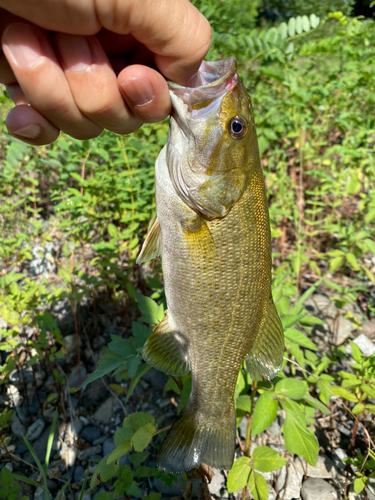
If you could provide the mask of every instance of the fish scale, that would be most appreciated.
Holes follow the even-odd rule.
[[[166,318],[156,327],[144,346],[143,355],[146,361],[156,368],[176,376],[191,372],[192,390],[188,400],[162,445],[158,458],[159,465],[171,472],[190,470],[202,462],[215,468],[230,469],[234,459],[236,414],[233,399],[238,372],[244,359],[250,375],[256,380],[271,379],[281,367],[283,354],[283,331],[272,299],[271,288],[271,252],[268,210],[250,99],[237,75],[234,58],[224,61],[203,63],[199,72],[211,75],[208,85],[187,88],[170,83],[173,110],[167,144],[156,161],[155,176],[157,216],[151,227],[138,260],[144,262],[160,253],[168,308]],[[232,120],[236,120],[235,132],[231,128]]]

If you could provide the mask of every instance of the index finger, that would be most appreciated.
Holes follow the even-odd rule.
[[[107,0],[82,0],[78,2],[72,2],[68,0],[12,0],[0,0],[1,7],[46,29],[67,33],[85,35],[95,34],[102,28],[121,34],[130,34],[154,53],[155,62],[159,70],[169,79],[184,85],[196,73],[202,60],[208,51],[211,37],[211,29],[209,23],[199,11],[187,0]]]

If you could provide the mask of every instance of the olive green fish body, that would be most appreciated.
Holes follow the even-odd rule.
[[[235,443],[235,412],[233,396],[240,366],[244,358],[253,379],[272,378],[280,368],[283,351],[282,329],[271,296],[271,252],[268,210],[250,101],[228,60],[224,77],[219,84],[224,99],[204,103],[205,88],[200,87],[200,95],[194,99],[184,96],[192,112],[184,124],[180,101],[173,101],[178,113],[173,120],[167,145],[160,154],[156,166],[156,191],[157,219],[152,226],[139,260],[145,260],[153,253],[161,253],[168,312],[165,320],[157,326],[144,348],[144,357],[152,366],[174,375],[182,375],[191,369],[192,389],[188,402],[164,441],[158,459],[160,466],[175,472],[189,470],[203,462],[216,468],[229,469],[233,463]],[[247,129],[245,138],[221,137],[215,129],[227,131],[229,119],[243,114]],[[209,136],[200,122],[212,119],[201,114],[211,104],[213,117]],[[234,102],[224,100],[232,92],[239,94],[230,97]],[[189,118],[194,132],[189,134]],[[210,97],[216,88],[208,91]]]

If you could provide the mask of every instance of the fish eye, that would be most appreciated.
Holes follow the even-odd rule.
[[[229,125],[229,129],[230,135],[234,138],[240,138],[244,137],[247,132],[248,127],[246,122],[243,118],[239,116],[235,116],[230,120]]]

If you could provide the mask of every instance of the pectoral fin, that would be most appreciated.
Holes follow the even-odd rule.
[[[170,326],[170,322],[167,314],[165,318],[156,326],[151,335],[147,340],[143,348],[142,355],[146,362],[155,368],[170,375],[179,376],[186,375],[189,370],[189,364],[187,356],[187,351],[188,345],[187,338]]]
[[[281,368],[283,360],[284,346],[284,338],[282,325],[271,295],[266,307],[265,314],[252,348],[250,353],[245,356],[246,368],[253,379],[259,381],[263,380],[263,376],[270,380],[275,377]]]
[[[137,265],[151,260],[160,255],[161,249],[161,236],[160,225],[158,221],[156,216],[154,216],[149,225],[149,228],[147,236],[144,242],[140,253],[136,261]]]
[[[187,219],[182,222],[182,228],[184,240],[188,243],[191,254],[195,259],[199,258],[209,258],[215,256],[215,245],[213,237],[205,220],[198,215],[194,215],[191,219]]]

